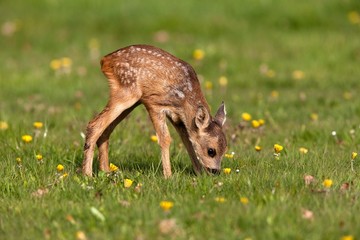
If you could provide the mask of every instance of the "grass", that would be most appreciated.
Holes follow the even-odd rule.
[[[359,127],[360,103],[357,91],[360,73],[359,19],[360,4],[354,0],[329,0],[292,2],[281,0],[235,2],[227,0],[215,4],[207,1],[179,1],[171,3],[160,1],[55,1],[14,1],[0,1],[0,23],[2,27],[0,59],[0,121],[7,123],[8,127],[0,131],[1,178],[0,183],[0,239],[271,239],[339,239],[349,235],[351,239],[360,238],[359,163],[354,161],[354,173],[350,168],[351,153],[359,151],[360,142]],[[192,64],[201,78],[206,98],[214,111],[223,99],[227,105],[228,117],[225,130],[229,144],[229,152],[235,152],[235,156],[223,160],[222,168],[232,168],[231,173],[217,176],[195,176],[186,152],[174,130],[171,154],[174,176],[168,180],[163,179],[158,146],[149,139],[154,132],[143,106],[138,109],[116,129],[111,139],[110,159],[121,171],[109,176],[98,171],[93,179],[86,179],[77,172],[82,160],[83,133],[88,121],[106,105],[108,92],[106,82],[100,72],[99,57],[121,47],[136,43],[153,44],[169,51]],[[50,68],[50,61],[65,57],[72,59],[71,70],[68,74],[62,74]],[[243,112],[249,112],[254,119],[265,118],[265,125],[260,129],[254,129],[240,118]],[[192,59],[194,49],[203,49],[206,57],[200,61]],[[285,147],[277,161],[273,156],[275,142]],[[169,211],[163,211],[159,204],[165,200],[174,202],[174,207]],[[159,42],[155,35],[160,31],[165,31],[169,38]],[[219,76],[227,76],[228,85],[222,88],[218,82]],[[33,136],[33,142],[24,143],[21,138],[25,133]],[[314,176],[315,181],[308,185],[303,181],[306,175]],[[135,181],[129,189],[123,186],[124,178]],[[56,171],[58,163],[63,165],[66,178]],[[323,186],[324,179],[331,179],[333,184],[329,189]],[[32,126],[35,121],[43,122],[44,126],[37,130]],[[305,75],[296,80],[292,73],[299,70]],[[299,152],[299,147],[306,147],[309,151],[306,155]],[[255,144],[263,147],[259,153],[254,150]],[[246,205],[239,200],[245,196],[249,201]],[[44,156],[42,162],[36,159],[37,154]],[[349,18],[351,12],[355,12],[352,22]],[[21,166],[15,159],[21,157]],[[204,88],[211,82],[212,88]]]

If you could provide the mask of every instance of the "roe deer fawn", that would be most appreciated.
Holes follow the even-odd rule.
[[[110,91],[109,101],[103,111],[90,121],[87,127],[82,170],[84,175],[92,176],[92,167],[95,144],[98,146],[99,152],[100,170],[109,171],[108,153],[109,137],[116,126],[135,108],[141,104],[145,105],[156,132],[161,150],[161,159],[165,178],[171,176],[171,170],[169,150],[171,139],[166,122],[166,118],[173,124],[180,136],[190,156],[195,172],[199,173],[204,168],[207,172],[216,173],[220,171],[221,160],[227,147],[226,139],[222,127],[226,119],[226,115],[224,103],[219,108],[214,118],[210,114],[210,109],[202,93],[196,73],[189,64],[158,48],[146,45],[135,45],[120,49],[103,57],[101,61],[101,70],[108,79]]]

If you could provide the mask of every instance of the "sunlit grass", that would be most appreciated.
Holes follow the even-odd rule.
[[[0,9],[11,9],[0,14],[1,35],[0,68],[0,167],[2,171],[0,183],[0,239],[267,239],[356,239],[360,237],[359,198],[359,130],[360,103],[357,91],[360,73],[359,62],[359,3],[355,1],[305,1],[294,4],[287,1],[254,1],[210,3],[206,1],[151,2],[137,1],[122,2],[108,1],[24,1],[1,1]],[[213,111],[224,100],[228,114],[225,130],[228,141],[228,147],[219,176],[195,175],[185,148],[172,128],[171,162],[174,176],[166,181],[163,177],[157,138],[144,108],[140,107],[119,125],[111,137],[109,159],[111,163],[109,175],[95,170],[95,178],[89,179],[78,173],[81,165],[84,133],[87,122],[106,105],[108,88],[99,66],[100,57],[121,47],[136,43],[154,44],[191,63],[199,75],[204,93]]]

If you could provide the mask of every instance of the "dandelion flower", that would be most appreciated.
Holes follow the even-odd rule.
[[[300,153],[303,154],[307,154],[308,153],[308,149],[304,147],[300,147],[299,150]]]
[[[360,14],[356,11],[352,11],[348,13],[348,19],[351,24],[360,24]]]
[[[343,98],[346,100],[351,100],[353,97],[352,93],[348,91],[345,91],[343,94]]]
[[[234,152],[229,153],[231,154],[227,153],[223,156],[226,158],[233,158],[235,154],[235,152]]]
[[[0,121],[0,130],[4,130],[8,129],[9,126],[7,122],[3,121]]]
[[[118,168],[115,164],[111,163],[110,164],[109,169],[110,167],[110,172],[114,172],[118,170]]]
[[[132,186],[133,182],[133,180],[129,179],[124,179],[124,187],[126,188],[130,188]]]
[[[270,69],[269,68],[265,74],[268,78],[274,78],[276,76],[276,72],[274,70]]]
[[[344,235],[346,236],[342,236],[341,239],[342,240],[354,240],[355,239],[354,236],[350,235]]]
[[[262,150],[261,146],[256,145],[255,148],[256,151],[259,152]]]
[[[317,121],[319,117],[317,113],[311,113],[310,115],[310,119],[315,122]]]
[[[161,201],[160,203],[160,207],[166,212],[173,208],[174,204],[172,201]]]
[[[50,63],[51,70],[52,69],[55,71],[61,68],[61,61],[58,59],[53,59]]]
[[[199,61],[203,59],[205,55],[205,52],[201,49],[195,49],[193,53],[193,57],[194,59]]]
[[[63,179],[67,177],[68,175],[68,173],[65,173],[61,175],[59,179]]]
[[[228,79],[224,76],[221,76],[218,81],[219,81],[220,86],[225,87],[226,87],[228,83]]]
[[[67,57],[63,57],[61,60],[62,66],[66,68],[71,66],[72,64],[72,60],[71,59]]]
[[[279,98],[279,92],[275,90],[273,90],[270,94],[271,98],[274,99],[274,100]]]
[[[242,197],[241,196],[240,201],[242,204],[247,205],[249,203],[249,199],[246,197]]]
[[[32,136],[28,135],[23,135],[22,137],[22,141],[26,143],[30,143],[32,140],[33,139]]]
[[[223,197],[215,197],[214,200],[219,203],[223,203],[227,200]]]
[[[358,154],[357,152],[352,152],[351,157],[351,170],[354,171],[354,161],[356,158]]]
[[[90,40],[88,44],[88,47],[91,49],[99,49],[100,45],[99,41],[97,40],[99,39],[94,38],[90,39]]]
[[[62,172],[64,170],[64,166],[62,164],[58,164],[56,169],[57,169],[58,172]]]
[[[17,157],[16,160],[17,164],[21,164],[22,162],[21,158],[19,157]]]
[[[252,118],[250,114],[246,112],[244,112],[244,114],[243,112],[241,116],[244,121],[250,121]]]
[[[253,128],[256,128],[260,127],[260,124],[258,120],[252,120],[251,123]]]
[[[330,188],[333,184],[333,181],[330,179],[325,179],[323,182],[323,186],[326,188]]]
[[[260,125],[261,126],[265,124],[265,120],[263,119],[259,119],[258,121]]]
[[[43,160],[43,156],[41,154],[37,154],[36,157],[36,158],[38,161],[42,161]]]
[[[300,80],[304,78],[305,77],[305,73],[303,71],[299,70],[296,70],[292,72],[292,78],[296,80]]]
[[[156,142],[158,142],[158,137],[155,135],[151,135],[151,138],[150,136],[151,141]]]
[[[276,152],[277,154],[281,152],[283,150],[283,146],[279,145],[280,144],[275,144],[274,147],[275,154]]]
[[[213,87],[213,83],[210,81],[205,81],[205,89],[207,90],[211,90]]]
[[[231,168],[224,168],[223,170],[224,174],[230,174],[231,172]]]
[[[34,122],[33,125],[34,128],[39,129],[43,127],[43,123],[41,122]]]
[[[82,231],[77,231],[75,235],[76,236],[76,240],[87,240],[87,238],[84,232]]]

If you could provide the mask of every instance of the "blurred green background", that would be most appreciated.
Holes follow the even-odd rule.
[[[2,191],[0,196],[1,208],[6,214],[0,213],[0,238],[9,239],[15,236],[22,238],[54,237],[61,239],[73,238],[78,229],[84,230],[89,239],[115,238],[120,235],[132,238],[147,236],[151,239],[168,239],[157,229],[157,223],[166,216],[158,213],[159,200],[170,199],[175,202],[173,215],[183,230],[180,235],[169,235],[174,239],[282,239],[337,239],[348,234],[356,236],[360,222],[357,216],[359,189],[357,172],[349,172],[350,152],[359,150],[359,127],[360,105],[359,97],[360,67],[360,0],[309,0],[299,1],[277,0],[170,1],[110,0],[97,1],[83,0],[0,0],[0,119],[2,123],[0,133],[0,168],[5,170],[0,180]],[[100,177],[92,181],[78,177],[75,170],[81,165],[83,140],[81,135],[90,119],[105,106],[108,95],[107,83],[100,70],[99,60],[102,56],[122,47],[138,43],[155,45],[190,63],[199,75],[204,93],[213,110],[224,100],[227,106],[228,117],[225,132],[229,140],[229,152],[236,152],[234,159],[225,159],[222,166],[241,169],[241,174],[214,178],[200,177],[194,180],[188,158],[177,137],[171,149],[175,176],[173,181],[164,182],[158,169],[159,150],[149,139],[154,132],[144,109],[134,112],[132,120],[126,121],[115,131],[110,150],[110,160],[121,167],[127,176],[145,184],[143,195],[136,195]],[[53,180],[55,168],[60,162],[69,170],[70,180],[59,187],[51,188],[47,198],[28,197],[36,190],[47,186]],[[242,112],[248,112],[256,119],[265,119],[265,130],[256,130],[241,120]],[[109,220],[99,227],[88,210],[93,205],[102,211]],[[276,142],[285,146],[283,161],[273,162],[273,146]],[[334,191],[321,195],[322,181],[326,178],[334,179]],[[303,184],[303,174],[311,174],[319,180],[310,188]],[[312,210],[316,217],[310,224],[300,216],[304,208]],[[33,121],[42,121],[45,126],[40,135],[33,131]],[[34,142],[27,145],[20,141],[23,134],[34,134]],[[348,193],[340,195],[338,190],[344,182],[353,184]],[[229,201],[222,206],[214,205],[213,197],[224,196]],[[35,164],[34,155],[42,153],[45,159],[43,168]],[[250,200],[248,208],[238,205],[240,196],[247,196]],[[18,156],[23,159],[24,171],[18,171],[15,160]],[[118,204],[124,199],[134,204],[134,208],[124,208]],[[309,155],[301,157],[298,151],[299,146],[309,148]],[[196,49],[204,53],[203,59],[194,59]],[[77,224],[69,225],[68,214],[75,217]],[[61,206],[53,203],[65,200],[72,204]],[[254,151],[255,144],[264,148],[259,154]],[[110,220],[123,223],[121,228],[112,225]],[[337,131],[337,137],[331,136],[331,131]],[[218,187],[218,182],[224,182],[224,188]],[[28,222],[36,223],[33,229]]]

